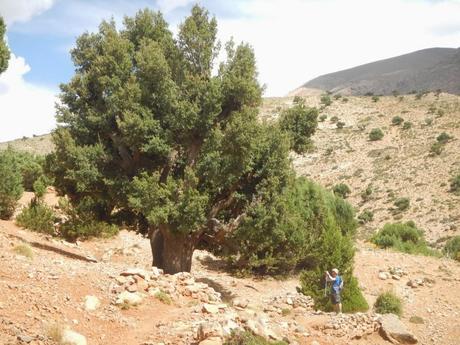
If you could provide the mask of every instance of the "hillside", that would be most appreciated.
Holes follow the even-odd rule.
[[[401,94],[409,93],[413,91],[432,90],[439,90],[455,94],[460,94],[460,48],[430,48],[399,56],[366,64],[345,70],[320,76],[302,85],[307,88],[315,88],[344,94],[361,95],[369,93],[388,95],[395,91]]]
[[[322,110],[321,115],[327,115],[327,120],[319,123],[319,127],[313,139],[316,147],[314,151],[303,156],[293,155],[294,165],[298,174],[310,177],[328,188],[335,184],[344,183],[350,186],[351,194],[348,199],[356,208],[358,214],[367,209],[373,213],[374,219],[361,227],[361,236],[366,237],[387,222],[412,220],[425,231],[428,239],[433,241],[460,233],[460,197],[449,192],[449,180],[460,172],[460,97],[443,93],[438,96],[431,93],[419,99],[413,95],[397,97],[390,96],[382,97],[375,103],[371,97],[349,97],[347,103],[341,99],[333,101],[332,105]],[[268,120],[276,118],[282,108],[288,107],[294,97],[265,99],[261,117]],[[430,148],[442,131],[447,133],[454,138],[445,144],[440,155],[430,156]],[[320,93],[299,89],[296,94],[305,96],[308,106],[320,106]],[[408,197],[411,205],[407,211],[396,213],[393,203],[399,197]],[[372,128],[381,128],[384,133],[383,139],[378,141],[369,141],[368,135]],[[411,124],[411,128],[403,129],[404,124],[397,126],[391,124],[393,117],[398,115]],[[341,130],[330,120],[335,116],[346,124]],[[372,191],[365,201],[361,195],[369,185]]]
[[[10,147],[15,150],[22,151],[26,151],[31,153],[40,155],[44,155],[51,152],[55,148],[51,140],[51,134],[46,134],[44,135],[36,136],[28,138],[24,138],[18,139],[11,141],[0,143],[0,151]]]

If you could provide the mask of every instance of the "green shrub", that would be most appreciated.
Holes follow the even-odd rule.
[[[119,230],[116,225],[100,220],[95,211],[98,205],[91,198],[83,198],[77,206],[73,206],[65,199],[60,199],[60,207],[67,219],[60,227],[60,235],[70,241],[74,241],[78,239],[88,239],[94,237],[111,237],[117,234]]]
[[[428,117],[425,119],[425,125],[427,126],[431,126],[433,123],[433,119]]]
[[[446,243],[444,249],[443,247],[443,252],[447,257],[460,261],[460,236],[456,236],[449,239]]]
[[[424,321],[422,317],[418,316],[412,316],[409,318],[409,322],[416,324],[424,324]]]
[[[424,238],[423,231],[417,228],[414,223],[409,221],[405,223],[388,223],[384,225],[382,229],[372,236],[371,241],[372,242],[381,248],[391,248],[395,250],[411,254],[418,254],[430,256],[439,256],[439,253],[435,250],[429,248]]]
[[[373,192],[372,186],[370,185],[369,184],[363,192],[361,192],[361,197],[364,202],[369,201]]]
[[[341,183],[340,184],[334,185],[332,189],[334,193],[335,194],[343,198],[344,199],[346,199],[351,192],[351,190],[347,184]]]
[[[397,209],[398,212],[402,212],[406,210],[410,207],[410,200],[406,197],[402,197],[400,198],[399,198],[394,201],[394,205]]]
[[[20,245],[16,245],[13,249],[13,251],[19,255],[25,256],[26,257],[30,259],[33,259],[34,255],[34,253],[31,247],[27,244],[18,244]]]
[[[336,126],[339,130],[340,129],[344,128],[346,124],[344,124],[346,123],[342,121],[338,121],[336,124]]]
[[[163,291],[160,291],[155,294],[155,298],[159,300],[160,301],[165,304],[170,305],[172,304],[172,300],[169,294],[168,294]]]
[[[375,95],[373,96],[372,97],[372,101],[374,102],[378,102],[380,98],[378,97],[380,96]]]
[[[432,156],[436,155],[440,155],[442,152],[444,148],[444,146],[443,144],[439,142],[434,142],[430,148],[430,155]]]
[[[455,194],[459,195],[460,193],[460,174],[451,179],[450,184],[450,191]]]
[[[357,226],[352,206],[342,199],[337,197],[320,186],[304,178],[297,178],[294,183],[279,196],[271,195],[262,196],[265,200],[253,204],[249,210],[245,219],[232,235],[230,247],[234,249],[229,252],[227,256],[236,269],[248,269],[253,272],[264,273],[286,274],[296,269],[314,269],[319,265],[324,266],[324,270],[328,267],[328,263],[345,264],[350,264],[354,253],[352,239],[356,231]],[[334,260],[330,257],[331,245],[335,251],[334,242],[341,244],[343,249]]]
[[[404,119],[402,117],[398,116],[394,116],[392,119],[392,124],[395,125],[399,125],[403,123],[404,121]]]
[[[322,95],[320,100],[321,104],[322,104],[327,107],[328,105],[329,107],[332,103],[331,97],[329,95],[325,94],[323,95]]]
[[[339,117],[337,116],[333,116],[332,118],[331,116],[330,122],[333,123],[337,123],[339,121]]]
[[[15,160],[11,150],[7,150],[0,153],[0,219],[9,219],[13,214],[15,210],[17,202],[22,195],[23,191],[22,179],[17,162]]]
[[[373,216],[374,216],[373,212],[369,210],[365,210],[360,214],[358,215],[358,219],[359,223],[364,224],[369,222],[373,220]]]
[[[346,97],[343,97],[342,100],[343,103],[345,103],[349,101],[350,100]]]
[[[445,132],[442,132],[442,133],[438,135],[436,139],[438,143],[445,144],[450,140],[454,138]]]
[[[325,114],[324,114],[320,116],[318,120],[319,122],[323,122],[327,119],[327,115]]]
[[[403,130],[408,130],[412,128],[413,126],[412,122],[408,121],[404,122],[404,123],[402,127]]]
[[[42,202],[35,198],[29,205],[28,207],[24,208],[21,212],[16,218],[16,223],[20,226],[37,232],[49,234],[53,235],[55,233],[54,224],[56,217],[52,209]]]
[[[316,131],[318,123],[317,119],[318,117],[318,109],[306,107],[303,98],[298,98],[294,100],[294,106],[282,112],[279,124],[281,129],[285,132],[288,133],[291,140],[291,149],[300,154],[308,151],[313,146],[311,137]]]
[[[341,94],[335,94],[334,97],[335,100],[337,100],[341,98],[342,97]]]
[[[380,314],[386,314],[391,313],[400,316],[402,315],[402,302],[399,297],[392,292],[390,290],[379,295],[374,305],[375,311]]]
[[[246,331],[242,332],[238,331],[232,333],[229,338],[225,341],[224,345],[287,345],[287,343],[282,341],[270,341],[263,338],[259,336],[254,335],[250,332]]]
[[[373,141],[377,141],[382,139],[384,136],[384,135],[383,131],[379,128],[374,128],[370,131],[369,136],[369,140]]]

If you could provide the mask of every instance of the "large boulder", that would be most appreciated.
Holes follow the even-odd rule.
[[[383,314],[380,321],[381,325],[380,331],[382,336],[389,341],[395,344],[416,344],[418,341],[415,336],[411,333],[401,321],[397,315],[393,314]]]

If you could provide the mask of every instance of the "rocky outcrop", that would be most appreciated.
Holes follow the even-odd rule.
[[[380,319],[380,332],[383,337],[391,342],[395,344],[416,344],[418,341],[414,335],[412,334],[395,314],[383,314]]]

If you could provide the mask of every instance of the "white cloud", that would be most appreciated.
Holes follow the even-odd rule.
[[[458,18],[460,18],[460,2],[455,0],[431,3],[423,1],[391,0],[381,1],[357,0],[307,0],[253,0],[239,5],[244,14],[239,18],[219,19],[220,38],[225,41],[232,35],[236,42],[243,40],[253,45],[256,54],[260,75],[260,81],[267,84],[266,96],[281,96],[311,79],[319,75],[394,56],[429,47],[460,47],[460,31],[454,30],[439,32],[441,28],[458,28]]]
[[[17,57],[12,54],[8,69],[0,77],[0,121],[1,125],[0,138],[1,142],[35,134],[40,134],[49,133],[55,126],[54,113],[55,115],[54,105],[56,100],[54,91],[49,89],[31,84],[24,80],[24,75],[30,71],[30,68],[22,57]]]
[[[184,7],[191,3],[197,1],[191,0],[158,0],[157,3],[158,7],[165,13],[167,13],[174,10],[178,8]]]
[[[9,26],[15,22],[25,22],[29,20],[34,16],[42,13],[51,7],[56,0],[0,0],[0,13],[5,19],[5,20]]]

